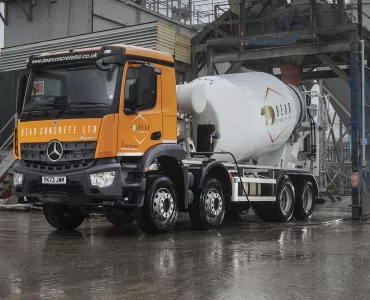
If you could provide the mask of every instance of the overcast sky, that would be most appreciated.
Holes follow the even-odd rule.
[[[4,34],[4,25],[2,21],[1,20],[0,18],[0,48],[4,47],[3,46]],[[4,7],[3,3],[0,3],[0,11],[3,15],[3,5]]]

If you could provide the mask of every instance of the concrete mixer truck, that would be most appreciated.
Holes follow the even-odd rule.
[[[18,123],[14,136],[14,154],[17,160],[13,170],[13,194],[43,202],[43,212],[48,223],[58,229],[72,229],[82,224],[88,212],[102,212],[111,223],[118,225],[136,222],[143,231],[151,235],[172,230],[179,212],[188,211],[193,228],[211,229],[220,227],[225,218],[234,218],[251,207],[265,221],[285,222],[292,219],[307,220],[312,216],[318,189],[312,170],[315,151],[312,135],[316,110],[303,88],[286,84],[269,74],[254,72],[197,78],[190,83],[176,86],[173,56],[165,53],[126,45],[115,45],[53,53],[46,53],[30,57],[24,74],[19,78],[17,99]]]

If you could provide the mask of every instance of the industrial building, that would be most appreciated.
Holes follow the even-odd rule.
[[[349,288],[340,294],[335,289],[340,283],[339,275],[345,268],[357,268],[359,263],[338,263],[315,254],[315,242],[322,253],[344,254],[332,249],[356,240],[345,252],[367,251],[363,226],[370,215],[370,151],[368,147],[370,132],[369,110],[370,72],[368,65],[370,50],[370,6],[360,1],[330,0],[258,0],[234,1],[193,0],[189,1],[119,0],[0,0],[0,100],[0,199],[11,198],[13,185],[13,168],[17,159],[13,156],[14,128],[18,121],[17,104],[18,78],[22,75],[30,57],[34,55],[119,44],[137,46],[170,54],[174,60],[176,84],[181,85],[202,77],[241,73],[261,72],[273,75],[285,83],[299,86],[306,91],[307,109],[317,112],[310,122],[302,121],[300,131],[309,132],[300,143],[300,155],[293,160],[298,169],[309,166],[318,186],[316,205],[318,212],[311,221],[274,225],[265,224],[266,219],[252,216],[239,216],[238,223],[224,229],[207,234],[190,232],[183,217],[175,235],[162,235],[158,240],[142,238],[136,227],[111,232],[108,225],[92,219],[85,222],[81,230],[70,233],[52,233],[35,247],[44,253],[37,259],[59,265],[62,275],[50,272],[63,283],[47,283],[42,295],[42,281],[22,279],[26,285],[32,282],[36,287],[29,288],[22,283],[17,288],[8,283],[0,284],[0,299],[26,293],[47,298],[72,298],[76,295],[83,295],[82,288],[92,289],[81,298],[105,297],[103,289],[107,288],[109,297],[136,299],[157,298],[231,298],[270,299],[276,294],[278,299],[305,297],[309,299],[342,299],[357,298],[369,289],[360,279],[358,290]],[[100,275],[94,273],[93,278],[102,289],[98,289],[93,283],[84,278],[79,285],[68,280],[65,268],[60,263],[73,267],[63,258],[54,257],[48,245],[54,247],[62,247],[67,244],[73,250],[92,259],[85,264],[75,262],[82,270],[85,266],[90,272],[95,260]],[[278,266],[287,279],[281,291],[274,282],[265,292],[257,277],[272,279],[271,271],[259,265],[264,258],[272,264],[285,259],[295,275],[306,274],[300,280],[289,275],[289,268]],[[110,268],[104,269],[104,256],[77,248],[81,246],[104,247],[116,244],[130,254],[133,261],[142,259],[148,267],[136,265],[127,258],[116,257],[116,247],[106,256]],[[170,285],[178,287],[169,292],[157,291],[153,283],[141,290],[139,282],[148,282],[147,269],[151,275],[170,276]],[[18,216],[14,221],[20,245],[30,248],[33,241],[28,237],[22,240],[22,228],[30,226],[30,235],[39,235],[37,225]],[[252,283],[248,282],[248,292],[244,288],[237,275],[247,281],[247,259],[257,264]],[[4,223],[6,240],[11,238],[12,215],[7,212],[2,223],[0,209],[0,230]],[[125,298],[121,288],[110,288],[104,277],[123,280],[127,286]],[[181,271],[192,277],[190,289],[182,294],[178,286],[181,280]],[[340,224],[347,226],[340,241],[340,234],[325,231],[327,224]],[[212,272],[229,272],[232,282],[220,282]],[[304,280],[310,281],[309,286],[318,285],[318,291],[304,291]],[[34,270],[36,276],[46,276],[47,265]],[[225,284],[225,290],[203,279],[210,275],[219,286]],[[17,270],[32,273],[25,261]],[[189,254],[188,267],[185,251],[197,251],[198,259]],[[205,269],[211,275],[193,273],[197,267]],[[251,168],[258,163],[251,158],[245,168]],[[268,240],[268,247],[266,259],[261,249]],[[73,273],[74,282],[83,276],[81,272]],[[126,232],[138,238],[124,241]],[[11,269],[12,261],[4,272],[17,276]],[[249,250],[243,248],[252,241],[258,242]],[[273,166],[284,172],[283,161]],[[294,265],[296,261],[306,267],[303,271]],[[165,280],[158,279],[158,287],[165,287]],[[193,286],[205,285],[211,293]],[[205,257],[200,248],[210,252],[210,257]],[[239,218],[253,220],[248,226]],[[136,279],[135,284],[126,279],[130,276]],[[264,232],[258,225],[272,229]],[[146,253],[158,261],[154,264]],[[317,269],[307,266],[312,261]],[[331,275],[333,284],[326,283]],[[370,274],[363,265],[361,271]],[[239,242],[238,229],[243,236]],[[92,243],[95,236],[99,246]],[[298,257],[302,247],[305,254]],[[214,243],[214,250],[207,239]],[[196,276],[204,278],[197,282]],[[352,269],[351,277],[357,273]],[[257,232],[258,238],[251,237]]]

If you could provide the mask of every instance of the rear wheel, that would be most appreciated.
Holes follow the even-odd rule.
[[[225,212],[225,201],[222,188],[220,181],[214,178],[209,178],[205,183],[199,196],[195,196],[193,203],[190,204],[189,209],[189,214],[192,224],[195,229],[210,229],[217,228],[221,226],[224,218]]]
[[[295,197],[294,188],[291,180],[285,178],[279,183],[276,199],[276,201],[271,203],[265,202],[257,202],[253,205],[259,217],[263,220],[267,222],[286,222],[291,220],[294,211]]]
[[[165,176],[159,176],[150,183],[146,193],[143,206],[138,208],[136,211],[136,219],[139,226],[142,231],[148,234],[157,234],[166,232],[172,229],[176,222],[178,213],[177,198],[175,187],[171,179]]]
[[[50,225],[57,229],[74,229],[78,227],[82,224],[85,219],[85,214],[78,209],[74,207],[70,207],[66,205],[52,204],[43,204],[43,211],[45,218]]]
[[[296,192],[295,202],[294,217],[299,220],[307,220],[311,218],[314,210],[315,204],[316,193],[312,183],[309,181],[302,181],[297,188],[297,194]]]
[[[115,213],[106,213],[105,215],[107,220],[111,223],[117,226],[125,225],[126,224],[130,224],[134,222],[136,217],[134,213],[124,212],[117,212]]]

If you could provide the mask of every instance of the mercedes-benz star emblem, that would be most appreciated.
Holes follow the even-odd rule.
[[[61,159],[63,154],[63,149],[62,144],[58,141],[54,140],[49,143],[47,147],[47,155],[49,159],[53,162],[55,162]]]

